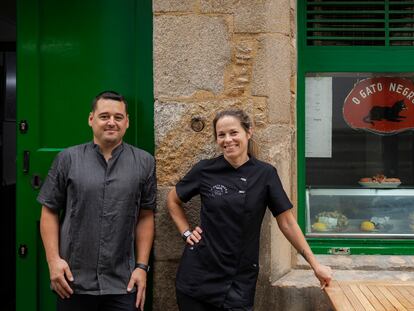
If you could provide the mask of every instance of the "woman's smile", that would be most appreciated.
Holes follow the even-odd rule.
[[[237,118],[230,116],[226,116],[221,118],[217,121],[216,128],[217,138],[216,142],[222,151],[226,160],[234,166],[239,166],[248,160],[248,145],[251,134],[250,130],[246,131],[241,125],[239,120]]]

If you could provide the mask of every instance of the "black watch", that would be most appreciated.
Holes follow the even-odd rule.
[[[192,232],[188,229],[184,231],[182,235],[183,240],[186,242],[188,237],[191,236]]]
[[[142,263],[135,263],[135,269],[139,268],[140,269],[145,270],[143,271],[149,272],[150,268],[150,266]]]

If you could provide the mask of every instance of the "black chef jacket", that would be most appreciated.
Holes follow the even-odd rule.
[[[220,307],[231,308],[253,305],[256,283],[259,270],[258,260],[261,223],[267,206],[275,217],[293,206],[283,189],[276,170],[273,166],[252,157],[240,167],[235,168],[222,156],[207,160],[203,160],[196,164],[176,186],[177,194],[181,201],[186,202],[199,193],[201,200],[200,225],[203,231],[202,240],[197,244],[193,246],[186,244],[177,274],[176,284],[177,290],[185,294]]]

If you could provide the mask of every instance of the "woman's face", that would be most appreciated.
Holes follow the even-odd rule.
[[[230,116],[224,116],[217,121],[216,126],[216,131],[217,135],[216,140],[218,145],[222,151],[225,158],[231,163],[237,164],[241,164],[247,161],[248,141],[251,136],[251,130],[247,131],[243,128],[240,122],[236,117]]]

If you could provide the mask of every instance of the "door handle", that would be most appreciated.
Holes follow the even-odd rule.
[[[28,174],[29,173],[30,161],[30,151],[25,150],[24,152],[23,150],[23,172],[24,174]]]
[[[36,190],[39,189],[42,184],[42,179],[41,179],[39,174],[34,174],[32,177],[32,188]]]
[[[36,190],[41,188],[42,182],[41,178],[39,174],[35,174],[32,176],[32,180],[31,182],[32,188]]]

